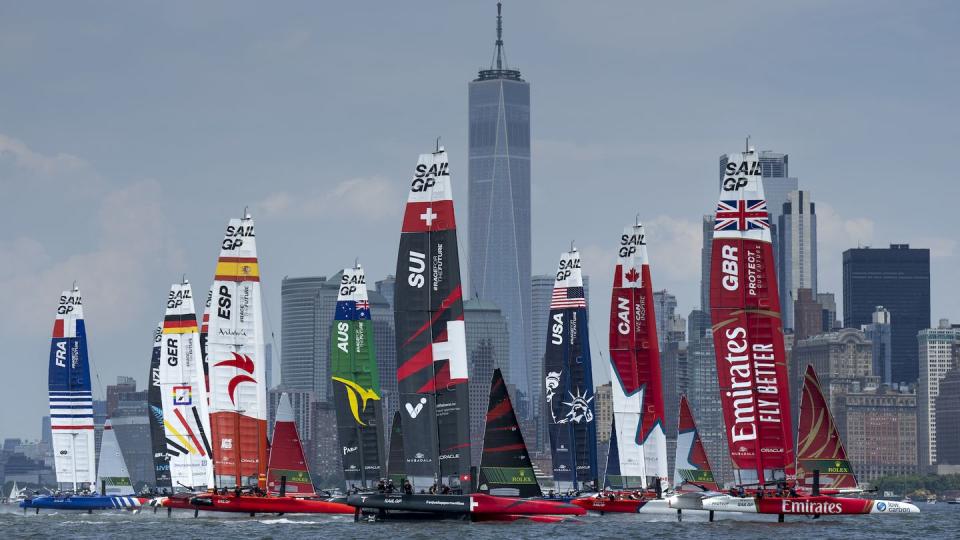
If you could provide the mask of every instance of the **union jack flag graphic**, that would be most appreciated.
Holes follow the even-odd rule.
[[[370,308],[369,301],[367,300],[359,300],[357,301],[356,302],[356,309],[360,310],[363,309],[368,309]]]
[[[554,288],[552,295],[550,309],[554,309],[577,308],[586,307],[586,302],[584,296],[584,287],[567,287],[565,288]]]
[[[766,200],[722,200],[718,201],[715,219],[714,231],[742,231],[760,229],[769,229],[770,226]]]

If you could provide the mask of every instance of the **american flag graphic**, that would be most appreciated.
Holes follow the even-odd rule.
[[[360,300],[356,301],[356,309],[360,310],[361,309],[369,309],[370,306],[368,300]]]
[[[550,309],[581,308],[585,308],[586,304],[583,287],[568,287],[564,288],[554,288],[552,294]]]
[[[742,231],[760,229],[769,229],[770,226],[766,200],[722,200],[718,201],[715,219],[714,231]]]

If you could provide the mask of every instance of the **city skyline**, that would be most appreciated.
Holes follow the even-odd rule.
[[[5,379],[0,391],[28,414],[0,418],[0,434],[34,439],[45,404],[46,358],[56,296],[76,279],[85,297],[91,359],[102,389],[120,373],[145,383],[150,340],[168,284],[185,272],[201,291],[212,278],[217,244],[226,221],[250,205],[258,224],[268,333],[279,336],[281,278],[323,274],[361,259],[373,279],[393,272],[403,194],[416,155],[431,148],[438,134],[448,148],[461,227],[467,225],[467,116],[464,86],[489,52],[493,4],[385,6],[375,13],[347,4],[336,14],[306,5],[307,16],[240,5],[228,16],[215,7],[171,3],[153,17],[65,5],[53,16],[37,6],[23,5],[0,20],[0,65],[9,80],[0,110],[0,181],[8,195],[0,219],[6,233],[0,244],[10,261],[0,280],[8,305],[0,319],[0,337],[6,345],[0,368],[27,376]],[[512,54],[523,59],[524,74],[534,81],[532,201],[533,275],[551,271],[557,253],[576,240],[596,290],[591,307],[594,328],[605,326],[615,234],[639,212],[647,228],[653,280],[678,298],[679,314],[698,307],[700,216],[712,209],[717,154],[738,150],[748,133],[757,147],[791,154],[793,174],[817,203],[820,277],[817,290],[841,295],[841,252],[859,245],[906,243],[931,250],[932,318],[960,319],[957,285],[947,280],[960,259],[952,234],[920,216],[945,215],[956,189],[950,150],[957,143],[952,89],[957,8],[922,6],[909,12],[882,4],[865,13],[855,6],[834,6],[827,21],[818,6],[764,6],[745,21],[732,9],[709,5],[689,8],[619,5],[620,18],[573,3],[507,4]],[[716,84],[732,72],[750,67],[719,60],[742,57],[743,48],[759,40],[768,44],[757,51],[756,66],[775,61],[785,69],[743,76],[752,84]],[[426,10],[438,22],[429,33],[412,33]],[[926,198],[927,189],[904,190],[904,181],[928,183],[944,197]],[[351,55],[335,53],[337,43],[351,43]],[[848,46],[852,27],[862,47]],[[809,27],[823,39],[801,39]],[[715,39],[720,28],[735,39]],[[359,28],[370,39],[355,40]],[[930,62],[912,62],[919,53]]]

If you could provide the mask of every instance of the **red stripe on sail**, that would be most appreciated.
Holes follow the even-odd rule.
[[[483,451],[485,453],[490,453],[510,451],[521,450],[525,450],[526,448],[525,444],[519,444],[504,445],[504,446],[489,448],[484,448]]]
[[[206,455],[203,447],[195,435],[192,429],[186,420],[181,413],[180,410],[175,408],[174,410],[175,414],[180,421],[182,425],[185,429],[202,457]]]
[[[94,429],[94,425],[71,425],[69,426],[51,426],[51,429],[56,430],[79,430]]]
[[[399,381],[404,380],[414,374],[431,365],[433,361],[432,348],[432,344],[429,344],[418,352],[399,367],[397,371],[397,376]]]
[[[409,232],[414,233],[447,230],[455,229],[455,221],[453,200],[439,200],[427,202],[407,202],[403,219],[402,232]]]
[[[64,319],[56,319],[55,322],[52,334],[52,338],[64,338]]]
[[[257,263],[259,258],[255,257],[235,257],[223,256],[218,258],[218,262],[225,263]]]
[[[430,320],[414,332],[403,344],[405,346],[433,325],[451,305],[462,297],[462,289],[460,285],[457,286],[441,303],[440,309],[433,315]],[[444,341],[438,339],[434,341]]]

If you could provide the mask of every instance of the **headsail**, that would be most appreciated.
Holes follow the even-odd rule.
[[[76,286],[70,291],[63,291],[60,297],[53,331],[49,364],[49,398],[52,436],[57,482],[61,484],[71,484],[74,491],[86,484],[93,489],[96,478],[93,402],[81,296]]]
[[[395,320],[398,365],[397,376],[404,435],[404,452],[408,477],[416,488],[427,487],[437,480],[467,493],[471,484],[468,374],[461,284],[453,200],[446,152],[440,147],[436,153],[420,155],[410,186],[403,222],[397,266],[395,298]]]
[[[644,227],[638,223],[623,230],[619,243],[617,264],[614,273],[610,318],[609,341],[614,421],[619,461],[619,477],[607,474],[607,480],[614,488],[648,487],[648,478],[658,479],[663,484],[668,482],[663,394],[663,390],[650,269],[648,261]]]
[[[404,454],[404,449],[401,412],[396,410],[393,420],[389,445],[388,470],[388,478],[393,481],[395,485],[400,486],[406,477],[406,472]]]
[[[168,444],[165,433],[160,370],[161,347],[163,327],[162,320],[155,330],[149,377],[148,402],[151,438],[156,488],[161,491],[172,489],[172,482],[170,472],[170,457],[167,453]]]
[[[268,475],[268,489],[270,494],[279,494],[285,482],[285,495],[308,497],[316,494],[310,475],[302,444],[298,434],[291,405],[287,394],[283,393],[278,404],[273,433],[273,439],[269,454]]]
[[[679,491],[686,484],[694,485],[703,490],[717,491],[720,489],[714,477],[710,463],[698,431],[695,420],[686,397],[682,395],[680,399],[678,431],[674,478],[674,485]]]
[[[575,248],[561,255],[550,306],[544,367],[545,373],[545,399],[547,408],[554,477],[560,490],[575,489],[598,479],[597,447],[594,396],[588,334],[587,308],[581,271],[580,253]]]
[[[372,325],[364,271],[358,263],[355,268],[343,269],[331,336],[331,369],[338,430],[338,441],[342,449],[342,462],[346,487],[374,487],[382,476],[383,448],[379,372],[375,355]]]
[[[500,368],[494,369],[483,441],[483,451],[479,471],[479,491],[502,496],[537,497],[542,496],[528,452]]]
[[[842,489],[858,489],[858,483],[840,437],[837,427],[821,388],[820,383],[812,365],[807,365],[801,397],[798,433],[797,466],[797,482],[800,486],[813,487],[813,470],[820,471],[820,484],[821,488]]]
[[[117,438],[109,418],[104,423],[98,467],[97,489],[101,490],[101,495],[128,495],[133,493],[133,487],[130,480],[128,470],[121,452]]]
[[[199,335],[191,285],[186,280],[173,284],[168,295],[161,340],[159,375],[164,431],[172,485],[176,487],[205,488],[213,486],[211,430],[201,357]]]
[[[209,373],[211,426],[213,431],[216,484],[225,487],[255,485],[266,489],[267,444],[265,370],[265,350],[261,309],[260,277],[253,220],[248,214],[242,219],[230,219],[223,239],[215,277],[207,346]]]
[[[756,152],[751,148],[744,153],[729,155],[716,212],[712,247],[711,290],[710,304],[720,395],[729,446],[737,483],[747,485],[794,478],[794,458],[789,393],[779,300],[771,241],[770,221],[761,180],[761,167]]]

